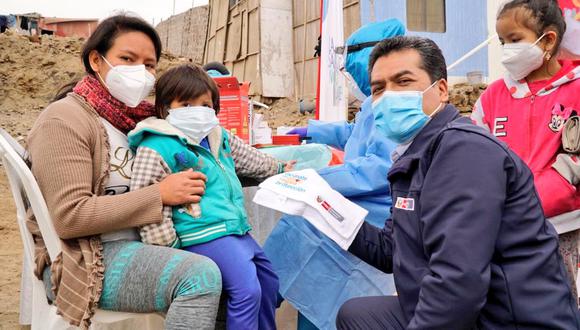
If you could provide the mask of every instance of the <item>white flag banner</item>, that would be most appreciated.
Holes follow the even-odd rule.
[[[344,46],[343,17],[343,0],[322,0],[322,21],[321,40],[320,71],[319,110],[318,108],[319,120],[331,122],[336,121],[342,121],[347,119],[348,93],[345,77],[340,71],[341,67],[345,64],[343,54],[337,53],[336,48]]]

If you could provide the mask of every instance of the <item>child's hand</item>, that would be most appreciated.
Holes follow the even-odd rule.
[[[205,183],[207,179],[203,173],[199,172],[194,172],[191,168],[189,170],[169,175],[162,180],[159,185],[162,203],[165,205],[172,206],[200,202],[201,198],[205,191]]]
[[[286,162],[284,168],[284,172],[289,172],[293,170],[297,162],[296,160],[293,160]]]

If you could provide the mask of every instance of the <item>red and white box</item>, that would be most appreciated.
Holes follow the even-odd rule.
[[[220,96],[220,111],[218,117],[221,126],[227,129],[233,134],[239,137],[247,143],[250,143],[250,122],[249,95],[248,97],[250,82],[244,82],[240,83],[236,77],[213,77],[214,80],[217,84]]]

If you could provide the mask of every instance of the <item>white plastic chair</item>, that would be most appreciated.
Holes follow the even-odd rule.
[[[20,318],[21,324],[30,324],[32,330],[41,329],[77,329],[56,314],[56,307],[48,303],[43,282],[37,279],[32,272],[35,267],[34,262],[34,244],[32,236],[26,226],[26,206],[30,205],[38,223],[51,260],[54,260],[61,251],[60,241],[55,230],[42,194],[33,175],[21,157],[24,155],[24,149],[6,132],[0,129],[0,158],[8,178],[16,206],[17,219],[24,248],[24,261],[21,288],[21,313],[26,314]],[[91,329],[163,329],[164,319],[158,314],[112,312],[98,309],[92,319]]]

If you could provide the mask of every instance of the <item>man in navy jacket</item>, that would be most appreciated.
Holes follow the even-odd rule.
[[[444,57],[435,43],[428,39],[416,37],[395,37],[379,43],[372,52],[369,66],[375,113],[383,113],[381,107],[390,108],[382,118],[375,117],[377,128],[392,139],[398,139],[400,143],[392,156],[395,161],[389,173],[393,203],[391,218],[382,230],[365,223],[358,233],[349,251],[380,270],[394,275],[398,296],[357,298],[347,301],[340,310],[337,319],[337,329],[580,329],[580,322],[576,303],[572,297],[558,248],[557,234],[545,218],[534,186],[532,174],[525,164],[501,142],[460,115],[454,107],[446,104],[448,100],[447,77]],[[421,110],[429,118],[422,121],[408,114],[412,109],[395,104],[400,103],[396,96],[387,106],[380,98],[386,91],[423,91]],[[401,141],[403,135],[412,137]]]

